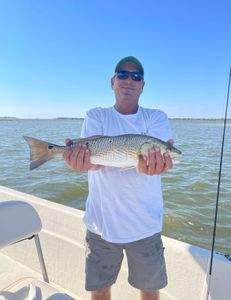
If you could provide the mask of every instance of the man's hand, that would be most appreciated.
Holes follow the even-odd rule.
[[[90,151],[85,144],[78,144],[78,145],[71,147],[64,152],[63,157],[66,163],[73,169],[80,172],[85,172],[91,169],[97,170],[101,167],[90,163]],[[65,141],[66,145],[71,145],[72,141],[70,139],[66,139]]]
[[[138,168],[139,172],[141,172],[148,175],[152,175],[161,174],[166,171],[172,168],[173,164],[172,160],[169,154],[164,152],[163,157],[159,149],[157,147],[156,149],[152,148],[153,149],[150,149],[147,156],[140,156],[139,159]],[[174,142],[173,140],[169,140],[168,142],[173,144]]]

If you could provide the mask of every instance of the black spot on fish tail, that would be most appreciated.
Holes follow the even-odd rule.
[[[24,136],[24,138],[27,142],[30,148],[30,170],[32,170],[38,167],[46,162],[51,159],[54,158],[54,154],[50,150],[54,147],[50,143],[30,137]]]

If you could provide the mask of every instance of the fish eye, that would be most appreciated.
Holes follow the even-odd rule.
[[[49,145],[48,148],[50,150],[54,149],[53,148],[53,145]]]

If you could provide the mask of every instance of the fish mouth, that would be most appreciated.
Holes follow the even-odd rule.
[[[177,154],[181,155],[183,153],[181,151],[174,147],[172,147],[171,151],[176,153]]]
[[[179,150],[175,148],[176,149],[174,149],[177,154],[182,155],[182,152]]]
[[[179,149],[175,148],[172,144],[169,144],[168,150],[173,153],[181,155],[182,153]]]

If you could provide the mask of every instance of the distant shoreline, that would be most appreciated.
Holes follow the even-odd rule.
[[[7,121],[24,120],[22,121],[29,120],[84,120],[84,118],[78,117],[65,117],[47,118],[23,118],[13,117],[3,116],[5,117],[0,117],[0,121]],[[197,120],[214,121],[222,121],[225,119],[221,118],[194,118],[180,117],[177,117],[173,118],[169,118],[169,120]],[[231,121],[231,118],[228,118],[227,121]]]
[[[79,118],[69,117],[65,117],[49,118],[25,118],[9,117],[0,117],[0,121],[8,121],[23,120],[23,121],[26,120],[84,120],[84,118]]]

